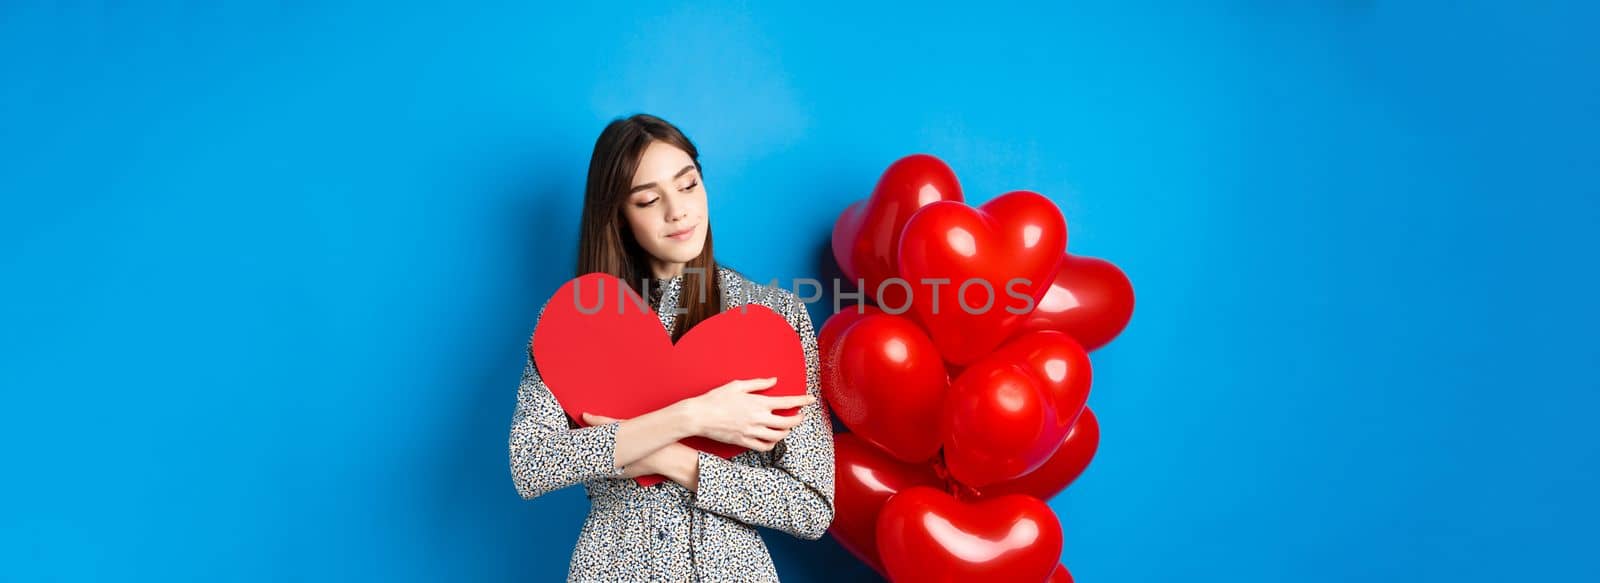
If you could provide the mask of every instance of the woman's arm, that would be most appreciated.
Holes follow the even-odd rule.
[[[513,419],[509,441],[511,470],[515,486],[523,499],[531,499],[547,492],[594,479],[624,477],[623,467],[633,463],[659,449],[690,435],[690,412],[680,403],[629,420],[626,424],[585,422],[591,427],[576,428],[571,425],[563,409],[543,381],[529,349]],[[541,321],[546,307],[541,307],[537,321]]]
[[[542,380],[530,352],[523,374],[509,436],[510,468],[514,484],[521,497],[530,500],[545,493],[593,479],[620,477],[621,471],[614,460],[617,432],[615,424],[573,429],[557,401]]]
[[[633,419],[619,419],[588,413],[583,414],[584,421],[590,425],[617,424],[616,453],[624,478],[658,473],[694,491],[698,480],[698,459],[693,448],[674,442],[656,445],[654,441],[682,434],[702,436],[764,452],[770,451],[805,419],[802,415],[778,416],[773,410],[806,406],[816,402],[817,396],[770,397],[752,394],[775,385],[776,378],[735,380],[699,396],[685,399],[667,408]]]
[[[588,413],[583,414],[584,422],[593,425],[613,423],[618,425],[616,441],[616,462],[619,467],[625,467],[650,457],[665,447],[689,436],[702,436],[763,451],[770,450],[799,420],[787,420],[772,413],[775,409],[803,406],[816,400],[812,396],[772,397],[751,394],[775,385],[776,378],[734,380],[696,397],[686,398],[666,407],[634,418],[622,420]]]
[[[592,425],[613,424],[617,425],[614,456],[617,467],[626,467],[645,458],[668,445],[697,434],[693,424],[693,417],[689,410],[689,403],[685,400],[637,417],[619,421],[612,418],[587,413],[583,414],[584,422]]]
[[[754,467],[693,450],[697,475],[691,488],[696,491],[694,502],[696,507],[750,524],[777,529],[805,539],[819,539],[831,523],[834,515],[834,454],[831,421],[821,396],[817,343],[809,313],[792,293],[788,293],[789,305],[784,314],[801,338],[807,362],[808,392],[815,400],[801,408],[802,422],[771,451],[770,467]],[[685,463],[668,461],[672,469],[680,469]]]

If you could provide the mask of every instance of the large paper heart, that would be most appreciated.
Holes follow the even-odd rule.
[[[547,302],[532,341],[531,352],[541,376],[566,413],[582,426],[581,414],[585,412],[616,418],[629,418],[648,413],[738,379],[777,377],[777,384],[759,393],[773,396],[802,395],[807,391],[805,360],[800,338],[784,317],[763,306],[752,304],[727,310],[701,322],[673,343],[658,316],[647,303],[615,276],[593,272],[565,283]],[[696,436],[681,441],[688,446],[728,459],[746,448]],[[662,481],[662,475],[637,477],[638,484],[646,486]],[[797,410],[791,409],[777,411],[787,415]]]
[[[975,209],[959,202],[935,202],[920,209],[905,225],[898,252],[900,275],[914,285],[913,311],[945,358],[955,364],[966,365],[989,353],[1020,326],[1027,314],[1026,308],[1037,302],[1047,290],[1067,245],[1065,220],[1052,202],[1042,195],[1027,191],[1015,191],[1000,196]]]
[[[886,280],[897,277],[898,245],[900,234],[907,221],[921,207],[936,201],[962,201],[962,196],[959,184],[953,171],[938,158],[925,154],[914,154],[897,160],[885,170],[869,198],[854,203],[841,213],[832,231],[832,246],[835,258],[845,276],[851,281],[864,280],[862,292],[898,312],[906,306],[907,292],[905,287],[892,284],[884,287],[884,297],[878,297],[877,291]]]
[[[836,315],[825,324],[827,347],[820,345],[823,396],[844,425],[857,435],[903,462],[914,463],[930,460],[939,449],[938,416],[943,405],[949,380],[938,351],[915,323],[909,319],[885,313],[858,315],[847,312]],[[848,325],[839,330],[832,320],[845,318]]]
[[[876,526],[880,510],[887,499],[902,490],[915,486],[940,487],[943,481],[929,465],[903,463],[883,453],[853,433],[834,434],[835,452],[835,518],[828,530],[842,546],[881,574],[883,569],[877,553]]]
[[[989,498],[1012,494],[1024,494],[1048,501],[1063,491],[1085,471],[1096,453],[1100,439],[1100,430],[1097,418],[1086,406],[1074,425],[1050,459],[1038,468],[1019,477],[982,488],[978,497]]]
[[[1096,258],[1066,254],[1052,281],[1051,286],[1022,324],[1021,330],[1058,330],[1071,335],[1089,352],[1109,343],[1129,324],[1134,307],[1134,291],[1126,274],[1111,262]]]
[[[971,503],[960,501],[945,493],[929,487],[912,487],[892,496],[880,511],[877,528],[879,552],[890,580],[899,582],[1044,581],[1058,565],[1064,535],[1057,518],[1044,502],[1027,496],[1015,495]]]

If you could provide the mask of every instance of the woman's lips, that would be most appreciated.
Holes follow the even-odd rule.
[[[693,234],[698,225],[696,225],[680,232],[667,235],[668,238],[681,241],[687,241]]]

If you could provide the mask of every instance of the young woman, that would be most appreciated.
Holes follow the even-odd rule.
[[[675,340],[694,325],[718,313],[748,303],[763,305],[784,316],[802,340],[807,368],[808,396],[772,397],[754,393],[773,385],[773,379],[734,379],[703,394],[631,419],[613,419],[585,413],[583,429],[569,421],[541,378],[531,354],[523,375],[509,439],[511,475],[518,491],[525,500],[578,482],[584,485],[592,504],[569,565],[569,581],[777,581],[774,565],[754,526],[770,527],[806,539],[819,539],[832,521],[834,509],[834,460],[831,423],[820,394],[818,356],[811,318],[793,291],[757,284],[714,260],[707,198],[696,148],[676,127],[656,117],[642,114],[611,122],[599,136],[592,155],[581,221],[577,273],[603,272],[619,277],[648,299]],[[707,454],[677,442],[696,435],[750,448],[728,460]],[[659,473],[670,480],[641,488],[632,477]],[[773,410],[799,406],[801,415],[777,416]],[[729,346],[728,358],[738,358],[737,347]],[[621,354],[617,365],[627,366],[627,355]]]

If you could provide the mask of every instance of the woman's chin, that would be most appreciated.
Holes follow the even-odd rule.
[[[681,263],[686,263],[700,256],[704,248],[703,241],[686,241],[684,242],[670,242],[665,246],[663,255],[669,257],[671,261]]]

